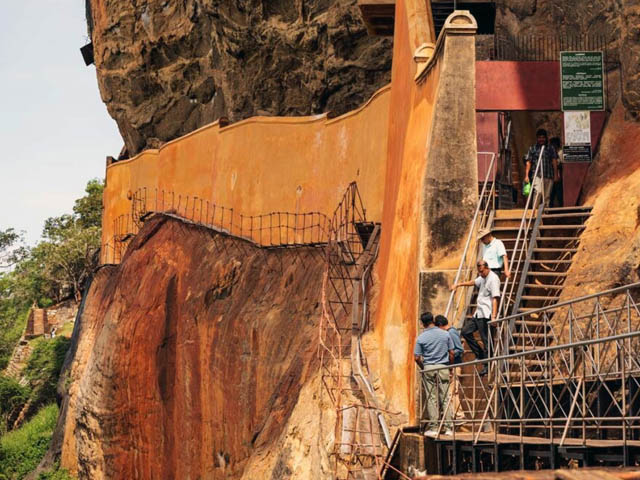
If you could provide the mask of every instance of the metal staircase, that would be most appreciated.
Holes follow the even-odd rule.
[[[442,30],[447,18],[454,12],[454,1],[432,1],[431,5],[436,37],[437,38]]]
[[[510,279],[502,278],[502,290],[498,318],[502,318],[555,304],[561,296],[564,283],[574,255],[578,250],[580,236],[591,213],[591,207],[542,208],[543,200],[542,192],[533,192],[523,210],[493,210],[493,199],[497,194],[496,185],[489,182],[491,167],[480,197],[478,209],[485,212],[480,223],[484,226],[492,226],[495,237],[504,242],[510,264],[511,274]],[[489,332],[491,355],[507,354],[545,344],[545,325],[535,313],[506,323],[501,323],[498,331]],[[469,418],[477,419],[488,402],[490,387],[474,366],[464,366],[459,376],[460,383],[457,387],[462,413]],[[453,324],[460,329],[476,309],[476,293],[474,288],[452,293],[445,316],[453,315]],[[455,282],[468,281],[476,277],[475,265],[480,251],[472,256],[468,247],[464,253]],[[474,361],[473,355],[467,349],[463,361]],[[535,375],[535,369],[529,369],[529,375]],[[517,377],[517,369],[513,369],[512,376]],[[471,235],[466,243],[471,244]]]

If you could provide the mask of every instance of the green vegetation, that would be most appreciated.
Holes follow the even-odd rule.
[[[0,375],[0,435],[4,434],[8,429],[9,423],[16,418],[20,410],[29,398],[29,389],[21,385],[14,379]]]
[[[59,463],[57,463],[54,468],[46,472],[40,473],[37,480],[72,480],[75,478],[70,475],[68,471],[64,469],[60,469]]]
[[[0,440],[0,480],[21,479],[37,467],[47,450],[56,424],[58,413],[58,408],[54,403],[40,410],[36,416],[20,428],[3,436]]]
[[[24,328],[28,310],[34,303],[41,307],[46,307],[68,298],[79,300],[85,284],[98,264],[99,258],[101,223],[101,204],[104,185],[103,181],[96,179],[89,181],[85,189],[86,194],[74,202],[73,213],[46,219],[41,241],[33,247],[24,246],[23,236],[11,228],[0,232],[0,370],[6,366],[12,351]]]
[[[99,180],[91,180],[86,187],[84,196],[75,202],[73,213],[46,219],[40,242],[32,247],[26,245],[22,234],[11,228],[0,230],[0,371],[6,367],[13,351],[24,330],[29,310],[34,305],[44,308],[67,299],[79,301],[85,285],[99,262],[102,192],[105,184]],[[70,340],[59,333],[54,339],[41,338],[31,341],[33,350],[23,374],[27,384],[25,387],[13,379],[0,375],[0,480],[21,479],[38,465],[48,448],[57,419],[56,388]],[[40,479],[65,480],[72,478],[57,466],[48,472],[40,474]],[[28,421],[15,431],[9,431],[21,413]]]
[[[57,337],[50,340],[38,339],[34,349],[30,357],[26,367],[24,373],[29,382],[32,392],[29,399],[32,405],[39,406],[56,400],[56,387],[65,356],[70,344],[70,339],[63,337]]]

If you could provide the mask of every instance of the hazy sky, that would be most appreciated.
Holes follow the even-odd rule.
[[[45,218],[71,212],[74,199],[80,197],[89,178],[104,177],[106,155],[117,155],[123,145],[120,135],[100,98],[94,66],[85,67],[79,48],[86,43],[87,36],[84,12],[84,0],[0,0],[0,230],[10,227],[26,231],[30,244],[39,239]]]

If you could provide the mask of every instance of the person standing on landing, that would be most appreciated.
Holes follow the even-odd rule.
[[[499,276],[504,272],[506,279],[511,277],[507,253],[503,242],[493,236],[491,229],[486,228],[479,231],[478,237],[482,243],[482,259],[486,261],[490,269]]]
[[[561,141],[560,137],[554,137],[549,140],[550,145],[554,147],[558,156],[558,168],[559,174],[558,178],[554,183],[551,194],[551,200],[550,207],[564,207],[563,192],[563,153]]]
[[[433,315],[428,312],[422,314],[420,319],[425,329],[417,338],[414,350],[414,359],[422,371],[422,381],[425,392],[428,419],[426,436],[437,435],[438,423],[448,402],[449,392],[449,369],[441,368],[454,362],[454,345],[449,333],[435,326]],[[450,435],[452,426],[452,416],[450,407],[445,414],[445,435]]]
[[[543,194],[545,207],[549,206],[552,188],[555,181],[559,181],[558,156],[554,147],[549,144],[548,140],[547,131],[543,129],[539,129],[536,134],[537,140],[535,145],[531,146],[525,157],[525,183],[532,182],[534,189]],[[536,171],[538,161],[543,147],[542,160],[542,170],[535,179],[533,178]]]
[[[489,354],[488,333],[488,322],[496,319],[498,308],[498,300],[501,294],[500,289],[500,279],[488,266],[486,260],[480,260],[477,264],[478,276],[474,281],[464,282],[452,285],[451,290],[453,291],[460,287],[477,286],[479,290],[477,298],[477,306],[472,318],[466,319],[463,327],[461,333],[467,344],[478,360],[487,359]],[[474,336],[475,331],[479,331],[483,346],[478,343]],[[483,375],[487,374],[487,367],[485,366],[479,374]]]
[[[435,325],[448,333],[452,340],[454,345],[454,359],[453,364],[457,364],[462,363],[462,359],[464,351],[461,340],[460,334],[458,330],[453,326],[449,324],[447,318],[442,315],[437,315],[435,318]]]

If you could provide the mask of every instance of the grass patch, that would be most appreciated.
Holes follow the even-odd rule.
[[[43,408],[28,422],[18,429],[5,435],[0,438],[0,480],[20,480],[37,467],[47,450],[56,424],[58,413],[58,408],[56,404],[51,404]]]
[[[60,468],[59,462],[57,462],[54,467],[50,470],[46,472],[40,473],[37,480],[74,480],[74,477],[65,469]]]
[[[72,321],[64,324],[61,328],[56,331],[56,336],[62,336],[70,338],[72,335],[73,329],[75,324],[76,323]]]
[[[58,380],[65,356],[70,344],[70,339],[65,337],[56,337],[53,339],[47,339],[41,338],[36,340],[33,350],[23,374],[26,376],[33,391],[31,402],[36,406],[47,404],[56,400],[56,389]]]

